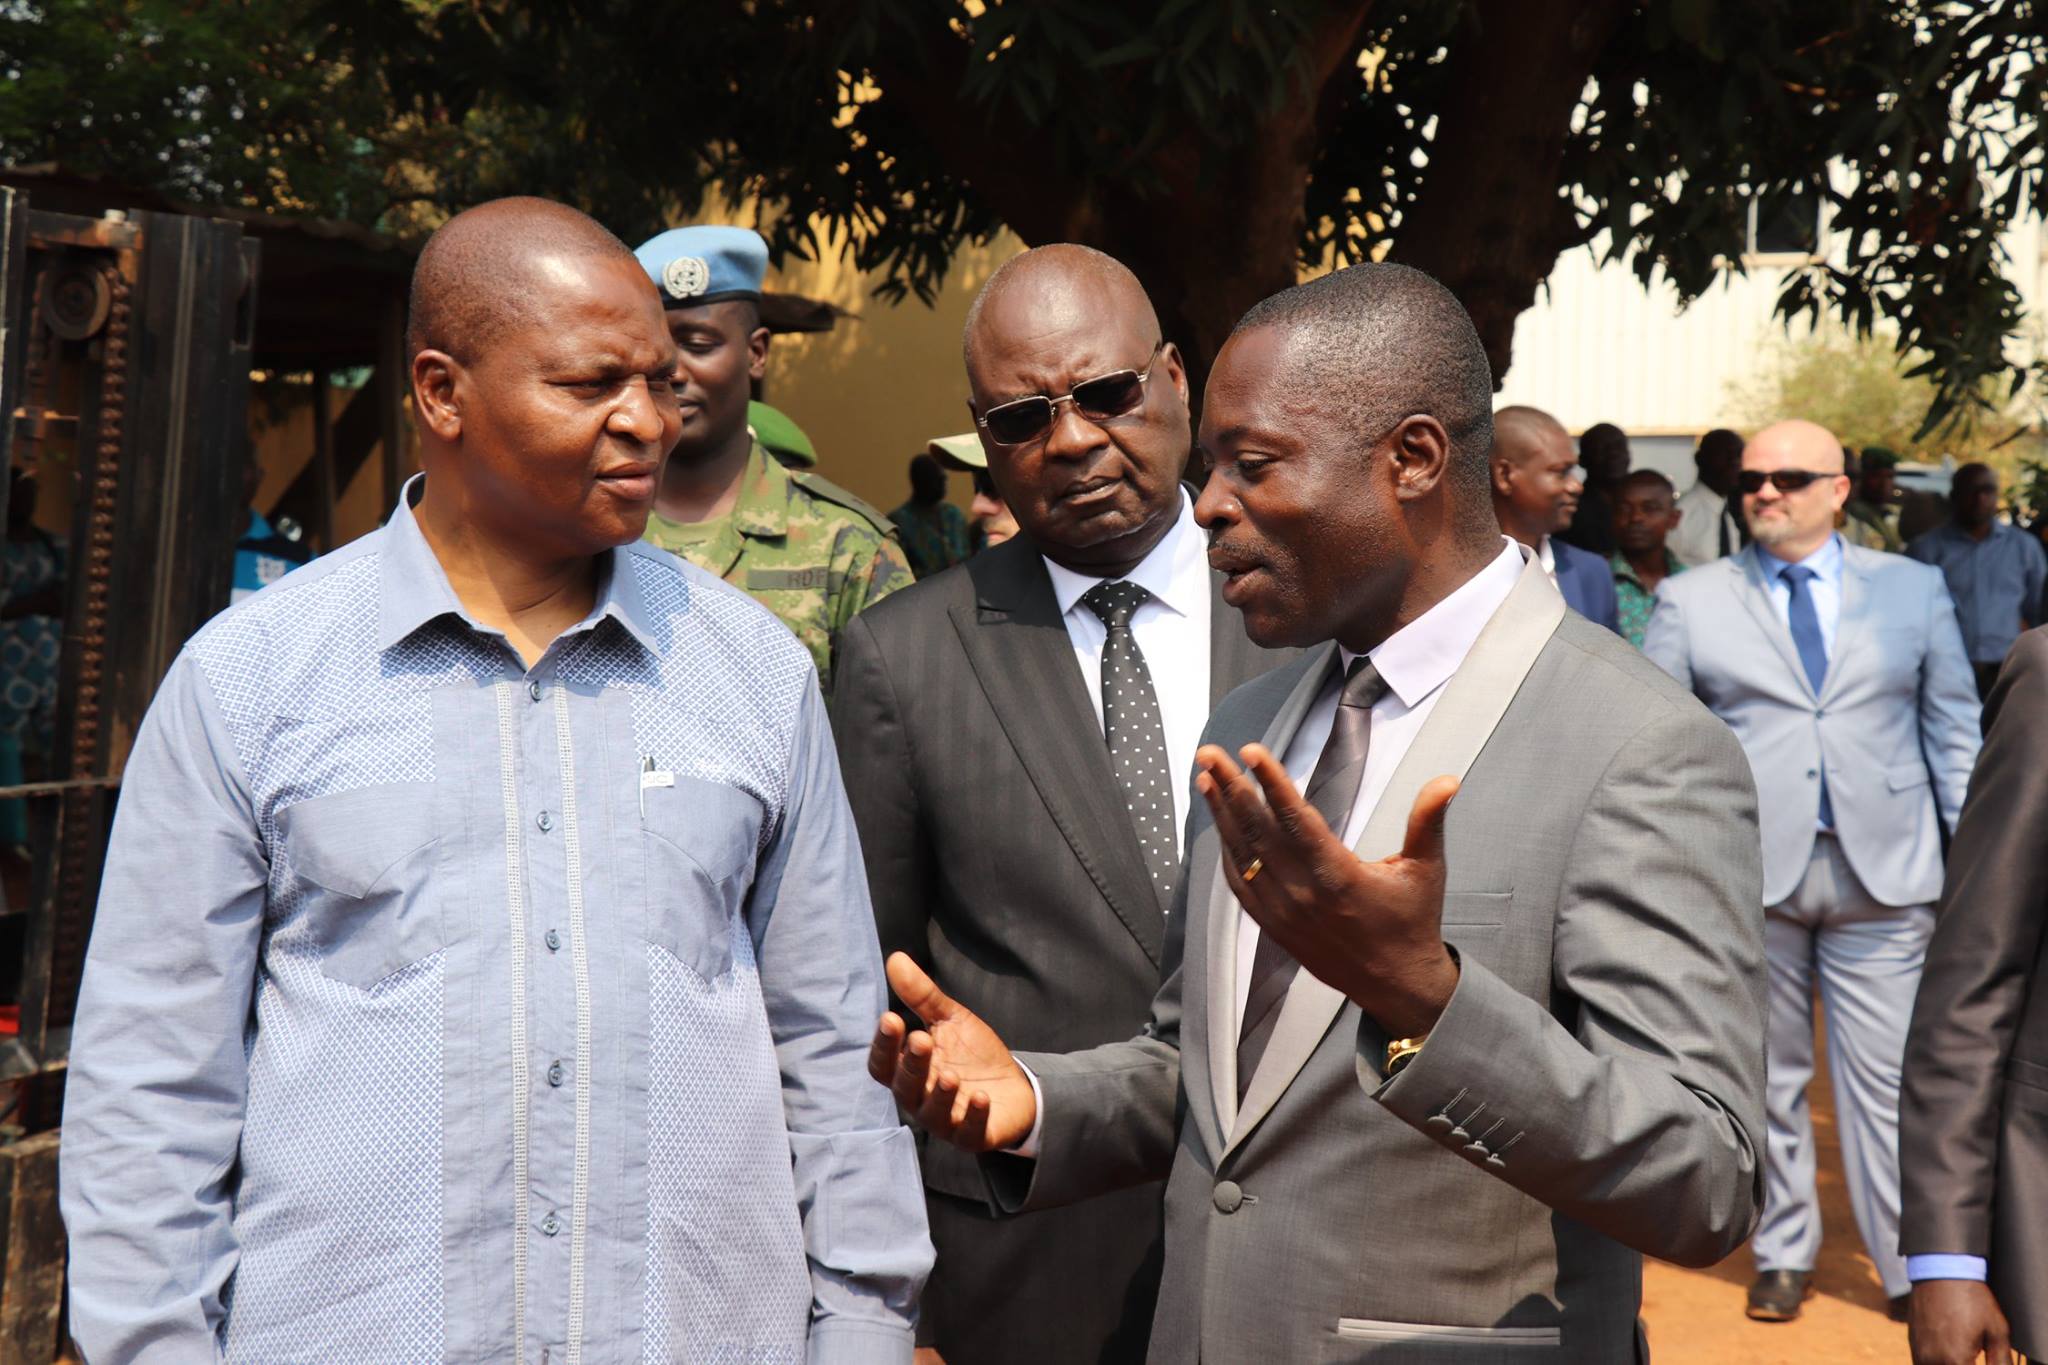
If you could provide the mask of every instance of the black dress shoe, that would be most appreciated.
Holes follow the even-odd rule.
[[[1780,1270],[1761,1271],[1748,1290],[1746,1313],[1750,1319],[1769,1322],[1788,1322],[1797,1318],[1804,1300],[1813,1294],[1810,1271]]]
[[[1898,1323],[1906,1323],[1910,1321],[1911,1292],[1887,1299],[1887,1317],[1892,1321]]]

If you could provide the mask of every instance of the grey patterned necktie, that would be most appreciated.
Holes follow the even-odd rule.
[[[1336,837],[1342,840],[1362,779],[1369,750],[1371,707],[1391,690],[1369,659],[1360,656],[1347,669],[1333,726],[1304,795]],[[1242,1102],[1277,1022],[1281,1005],[1300,966],[1270,934],[1261,933],[1255,950],[1246,1002],[1242,1015],[1237,1058],[1238,1099]]]
[[[1127,581],[1112,581],[1091,588],[1080,599],[1105,623],[1106,639],[1101,658],[1101,694],[1106,746],[1163,914],[1170,906],[1179,860],[1173,791],[1160,711],[1149,669],[1130,628],[1133,614],[1151,595],[1145,588]]]

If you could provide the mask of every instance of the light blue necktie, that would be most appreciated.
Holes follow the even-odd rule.
[[[1780,571],[1780,577],[1787,585],[1790,593],[1788,616],[1790,631],[1805,671],[1816,695],[1820,695],[1828,664],[1826,647],[1809,587],[1817,573],[1806,565],[1791,565]],[[1835,827],[1824,769],[1821,780],[1819,822],[1830,831]]]

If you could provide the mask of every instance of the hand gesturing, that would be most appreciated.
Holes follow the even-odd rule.
[[[885,968],[894,994],[927,1025],[927,1030],[910,1031],[904,1019],[893,1011],[882,1014],[871,1047],[868,1068],[872,1077],[891,1090],[902,1110],[922,1128],[964,1150],[975,1153],[1012,1149],[1029,1135],[1036,1119],[1036,1099],[1030,1082],[998,1035],[979,1017],[944,993],[913,960],[901,952],[890,955]]]
[[[1442,902],[1446,878],[1442,824],[1460,783],[1450,776],[1433,779],[1418,792],[1400,854],[1370,863],[1357,856],[1301,795],[1271,752],[1257,744],[1243,747],[1244,771],[1218,746],[1198,749],[1196,787],[1215,817],[1227,883],[1246,912],[1311,974],[1345,994],[1395,1038],[1427,1034],[1450,999],[1460,972],[1441,935]]]

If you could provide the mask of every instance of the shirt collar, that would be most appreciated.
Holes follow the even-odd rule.
[[[379,552],[379,624],[377,647],[380,651],[398,645],[427,623],[452,613],[478,633],[502,637],[502,632],[479,622],[464,609],[418,525],[413,508],[424,488],[424,474],[416,474],[404,485],[396,511],[378,534],[385,538]],[[594,607],[584,621],[562,633],[563,639],[584,631],[609,616],[651,652],[657,652],[645,598],[625,548],[617,548],[600,555],[598,590]]]
[[[1554,579],[1556,575],[1556,556],[1551,536],[1545,535],[1537,547],[1536,556],[1546,573]]]
[[[1617,550],[1609,558],[1611,567],[1617,578],[1630,583],[1641,589],[1643,585],[1636,571],[1624,555]],[[1682,566],[1667,546],[1663,553],[1665,576],[1672,576],[1681,571]]]
[[[1135,568],[1121,578],[1142,587],[1165,606],[1183,616],[1195,615],[1210,588],[1205,538],[1194,520],[1191,503],[1182,489],[1179,512],[1172,527]],[[1076,572],[1045,558],[1045,563],[1062,616],[1074,609],[1085,593],[1106,580]]]
[[[1994,519],[1990,529],[1983,541],[1978,541],[1963,528],[1952,520],[1945,521],[1937,528],[1938,536],[1960,545],[1971,546],[1990,543],[2000,538],[2005,532],[2018,530],[2017,528]]]
[[[1813,570],[1818,579],[1830,584],[1839,583],[1844,559],[1841,537],[1837,534],[1832,536],[1811,555],[1798,562]],[[1780,574],[1793,563],[1772,554],[1759,543],[1755,547],[1767,582],[1773,584],[1781,581]]]
[[[1513,591],[1526,564],[1524,548],[1503,536],[1504,546],[1495,559],[1443,600],[1386,639],[1367,655],[1404,708],[1412,708],[1443,685],[1462,664],[1484,627]],[[1339,647],[1340,663],[1345,670],[1358,655]]]

